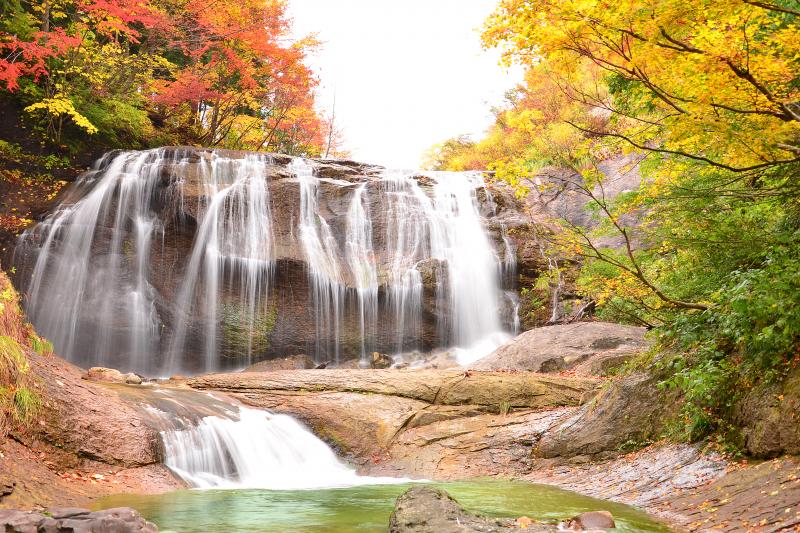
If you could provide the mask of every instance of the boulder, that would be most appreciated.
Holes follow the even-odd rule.
[[[518,530],[517,521],[506,518],[491,518],[468,512],[444,490],[425,486],[417,486],[408,490],[397,499],[390,521],[389,533],[463,533],[474,532],[491,533]],[[532,523],[526,520],[526,530],[533,532],[548,532],[557,531],[557,526]]]
[[[564,524],[566,528],[574,531],[603,530],[612,529],[616,527],[615,522],[611,513],[607,511],[591,511],[582,513],[569,520]]]
[[[127,375],[115,369],[100,367],[91,367],[84,376],[86,380],[113,383],[126,383]]]
[[[537,372],[558,372],[580,367],[587,374],[593,375],[605,373],[608,369],[603,364],[591,365],[592,360],[609,360],[613,358],[611,366],[647,348],[648,344],[644,338],[645,328],[602,322],[580,322],[571,324],[557,325],[536,328],[521,334],[492,353],[473,364],[471,368],[478,370],[521,370]]]
[[[392,358],[388,355],[377,352],[373,352],[371,358],[370,362],[372,368],[379,369],[389,368],[393,362]]]
[[[127,533],[154,533],[158,531],[156,525],[145,520],[138,512],[133,509],[125,507],[92,512],[88,509],[72,508],[54,508],[42,513],[38,512],[0,509],[0,526],[6,533],[81,533],[104,532]]]
[[[129,384],[140,385],[143,381],[142,377],[134,373],[128,373],[124,375],[125,379],[124,383]]]

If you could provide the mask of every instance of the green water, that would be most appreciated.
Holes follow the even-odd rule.
[[[411,485],[399,484],[318,490],[288,491],[246,490],[188,490],[148,496],[122,495],[105,498],[97,502],[96,508],[131,506],[158,525],[161,531],[173,531],[183,533],[220,532],[365,533],[386,532],[395,499]],[[628,506],[594,499],[552,487],[516,481],[486,480],[433,484],[445,489],[467,509],[491,516],[516,518],[522,516],[554,523],[585,511],[606,510],[613,514],[617,524],[616,531],[633,532],[667,532],[668,528],[652,520],[644,513]]]

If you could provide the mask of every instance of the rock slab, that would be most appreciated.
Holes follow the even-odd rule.
[[[156,525],[147,521],[136,511],[130,508],[116,508],[94,512],[87,509],[73,508],[55,508],[42,513],[27,511],[0,509],[0,524],[5,532],[10,533],[155,533],[159,530]]]
[[[575,369],[584,374],[592,375],[605,374],[615,366],[624,363],[626,356],[631,356],[645,349],[648,345],[644,337],[645,328],[602,322],[581,322],[572,324],[556,325],[537,328],[524,332],[492,353],[475,363],[472,368],[478,370],[504,370],[546,372],[558,372]]]

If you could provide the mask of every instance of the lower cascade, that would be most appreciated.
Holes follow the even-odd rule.
[[[171,471],[193,488],[252,488],[276,490],[312,489],[401,482],[408,480],[389,478],[363,477],[341,462],[327,445],[291,416],[243,407],[233,408],[226,414],[204,417],[194,424],[155,409],[150,410],[164,423],[173,427],[160,432],[164,448],[164,462]]]
[[[459,360],[467,363],[489,352],[517,329],[515,286],[516,252],[498,215],[498,207],[480,172],[400,172],[344,161],[320,161],[276,155],[186,148],[164,148],[155,150],[115,152],[105,156],[69,190],[56,212],[21,236],[14,258],[19,283],[24,289],[26,310],[38,331],[53,342],[57,352],[82,366],[106,366],[153,375],[203,372],[238,368],[265,358],[298,354],[310,355],[319,363],[366,358],[374,352],[392,355],[457,347]]]

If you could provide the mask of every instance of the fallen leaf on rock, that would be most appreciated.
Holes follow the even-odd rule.
[[[516,524],[519,528],[523,529],[527,529],[529,527],[534,524],[533,520],[527,517],[523,516],[516,519]]]

